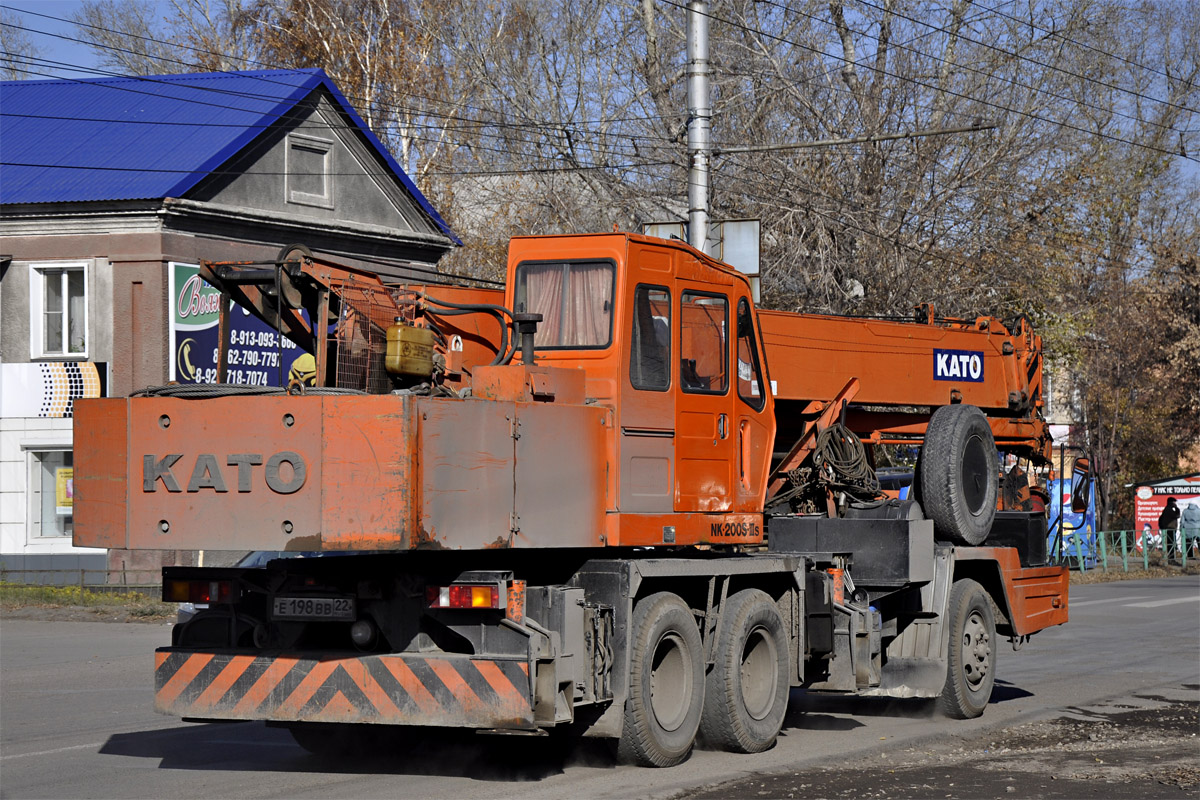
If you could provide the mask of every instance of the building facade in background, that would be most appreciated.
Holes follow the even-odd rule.
[[[189,562],[191,554],[96,551],[72,545],[73,401],[85,397],[120,396],[169,381],[210,382],[215,379],[213,347],[203,335],[216,315],[217,293],[195,276],[201,260],[273,261],[291,244],[303,244],[323,258],[398,279],[426,280],[440,258],[459,241],[327,76],[321,70],[281,70],[100,79],[0,82],[0,397],[0,561],[6,569],[130,569]],[[241,382],[279,385],[288,343],[276,341],[256,318],[236,314]]]

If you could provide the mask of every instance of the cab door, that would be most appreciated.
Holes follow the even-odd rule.
[[[736,511],[759,512],[762,508],[775,433],[773,401],[759,334],[749,297],[742,296],[737,299],[734,354],[735,359],[736,415],[735,447],[737,452],[734,480],[736,491]]]
[[[678,281],[679,307],[679,354],[675,363],[676,447],[675,451],[676,473],[675,510],[682,512],[724,512],[732,509],[734,498],[733,475],[736,455],[734,431],[734,396],[731,390],[730,299],[728,292],[713,289],[712,285]]]

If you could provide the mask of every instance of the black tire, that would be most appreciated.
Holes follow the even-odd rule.
[[[953,583],[948,608],[949,640],[946,682],[938,701],[939,708],[948,716],[959,720],[979,717],[988,705],[994,684],[997,655],[997,644],[994,615],[989,597],[978,583],[968,578]]]
[[[687,758],[693,746],[700,721],[704,698],[704,665],[699,631],[693,614],[678,596],[664,592],[641,599],[635,606],[631,631],[629,690],[625,705],[623,732],[617,748],[621,760],[646,766],[665,767],[679,764]]]
[[[939,537],[961,544],[980,545],[987,538],[996,514],[999,473],[999,459],[988,420],[978,408],[964,404],[939,407],[930,419],[919,462],[920,502],[927,517],[933,520]]]
[[[789,662],[788,643],[783,620],[776,605],[765,592],[749,588],[734,595],[727,601],[717,635],[715,663],[706,680],[704,708],[700,726],[700,738],[706,745],[734,752],[753,753],[765,751],[773,745],[782,727],[787,708],[789,692],[788,669]]]

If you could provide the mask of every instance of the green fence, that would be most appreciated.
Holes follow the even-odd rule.
[[[1091,568],[1106,571],[1118,569],[1128,573],[1132,569],[1148,570],[1152,566],[1177,566],[1182,569],[1200,557],[1200,530],[1170,530],[1146,529],[1140,532],[1133,530],[1101,531],[1091,536],[1077,536],[1075,532],[1068,532],[1058,540],[1050,557],[1052,563],[1065,563],[1084,572]]]

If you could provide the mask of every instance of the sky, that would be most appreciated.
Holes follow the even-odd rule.
[[[43,59],[84,68],[86,72],[75,71],[67,68],[48,65],[40,65],[34,68],[38,74],[28,76],[32,79],[75,77],[98,77],[92,70],[99,68],[97,55],[86,45],[69,39],[77,38],[76,28],[68,20],[82,5],[82,0],[0,0],[0,5],[19,16],[29,38],[38,49],[38,56]]]

